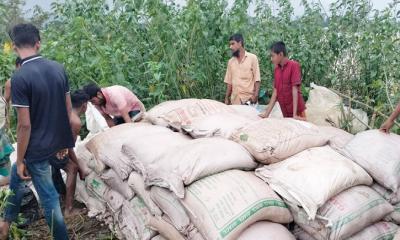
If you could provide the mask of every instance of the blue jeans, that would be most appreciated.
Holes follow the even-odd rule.
[[[32,179],[33,184],[39,196],[41,204],[44,210],[46,220],[54,239],[59,240],[68,240],[68,235],[61,209],[59,200],[59,196],[54,186],[52,178],[51,168],[48,160],[38,162],[25,164]],[[9,198],[8,202],[9,202],[5,209],[4,220],[10,223],[16,220],[20,211],[20,207],[23,196],[23,180],[18,176],[16,164],[13,164],[11,171],[10,188],[14,194]]]

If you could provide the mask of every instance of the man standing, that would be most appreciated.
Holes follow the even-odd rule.
[[[17,126],[17,162],[12,167],[11,171],[10,188],[14,194],[10,198],[5,210],[4,221],[0,223],[0,238],[4,239],[8,237],[8,232],[11,222],[15,221],[18,215],[23,195],[22,189],[23,181],[31,179],[40,199],[41,204],[44,209],[44,214],[54,239],[61,240],[69,238],[60,206],[58,194],[53,184],[49,160],[56,155],[60,159],[69,153],[67,149],[75,147],[69,121],[72,107],[69,92],[69,83],[63,66],[53,61],[47,60],[38,54],[40,47],[40,37],[39,30],[31,24],[19,24],[14,26],[10,33],[14,49],[22,60],[21,68],[12,75],[11,88],[12,104],[17,110],[18,121]]]
[[[395,121],[400,115],[400,103],[399,103],[394,111],[390,116],[389,119],[388,119],[384,122],[380,128],[380,130],[386,133],[389,133],[391,128],[393,127]]]
[[[305,109],[306,109],[303,97],[301,91],[301,84],[302,80],[300,64],[293,60],[289,60],[287,56],[287,52],[285,44],[282,42],[276,42],[270,47],[271,61],[275,65],[274,74],[273,94],[266,110],[264,113],[260,114],[260,117],[268,118],[277,100],[279,104],[284,118],[293,118],[306,121]]]
[[[146,110],[143,104],[130,90],[125,87],[117,85],[112,86],[104,88],[101,88],[95,84],[92,83],[84,87],[84,90],[89,97],[92,104],[98,109],[105,119],[109,127],[112,127],[123,123],[127,123],[134,122],[140,119]]]
[[[256,55],[255,55],[244,50],[244,40],[242,34],[235,34],[230,37],[229,42],[230,48],[232,52],[232,58],[229,60],[224,81],[226,83],[227,87],[225,98],[225,104],[234,104],[236,105],[249,103],[257,103],[260,86],[260,73],[258,59]]]
[[[75,194],[76,186],[76,182],[78,171],[82,181],[88,174],[79,168],[79,163],[73,148],[68,150],[68,157],[66,156],[61,160],[55,157],[55,156],[49,161],[53,168],[53,180],[56,188],[56,190],[58,186],[59,193],[65,194],[65,203],[64,216],[67,218],[79,214],[84,213],[84,210],[75,208],[73,208],[73,203]],[[75,143],[79,135],[81,128],[81,123],[80,116],[86,112],[87,104],[89,98],[87,94],[82,90],[78,90],[71,93],[72,111],[70,118],[70,122],[74,140]],[[63,169],[67,175],[66,183],[65,186],[60,169]]]

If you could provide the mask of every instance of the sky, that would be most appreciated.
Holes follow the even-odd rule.
[[[40,6],[44,9],[46,10],[50,10],[51,3],[55,1],[53,0],[26,0],[26,10],[31,8],[35,5],[39,5]],[[381,10],[385,8],[390,2],[393,2],[393,0],[370,0],[373,5],[375,9]],[[292,3],[295,8],[295,13],[297,14],[301,14],[303,10],[300,6],[300,4],[301,0],[291,0]],[[329,9],[329,5],[333,2],[335,1],[331,0],[320,0],[324,8],[327,10]],[[175,0],[176,3],[180,4],[184,4],[187,0]],[[228,0],[229,2],[233,2],[235,0]],[[59,0],[57,1],[61,1],[63,0]]]

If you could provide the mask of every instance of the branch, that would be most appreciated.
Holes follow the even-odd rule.
[[[340,96],[349,99],[351,101],[361,105],[373,111],[388,120],[389,116],[385,114],[380,111],[377,110],[373,107],[359,101],[347,95],[341,93],[333,89],[327,88],[329,89]],[[396,120],[394,123],[397,127],[400,127],[400,122],[399,124]]]

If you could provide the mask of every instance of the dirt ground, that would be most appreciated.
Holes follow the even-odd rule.
[[[100,222],[94,218],[90,218],[86,215],[79,215],[65,220],[68,228],[70,239],[79,240],[107,240],[116,239],[108,228],[104,223]],[[39,220],[30,225],[26,228],[27,232],[26,239],[42,239],[44,240],[51,239],[49,233],[48,227],[44,219]]]
[[[111,240],[116,238],[106,225],[95,218],[90,218],[85,214],[80,215],[76,215],[65,220],[66,222],[70,239],[77,240]],[[39,219],[32,222],[21,228],[26,232],[24,235],[23,239],[46,240],[51,240],[48,227],[45,220],[41,208],[38,212],[39,207],[36,200],[34,198],[22,211],[25,216],[32,219]],[[85,206],[82,204],[75,201],[74,207],[83,209]],[[64,206],[63,202],[60,203]]]

